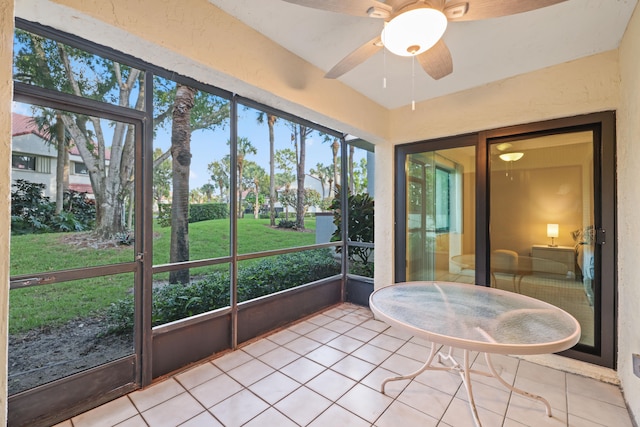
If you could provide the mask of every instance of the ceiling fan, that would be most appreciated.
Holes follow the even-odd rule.
[[[437,80],[451,74],[454,68],[450,51],[441,38],[445,31],[449,21],[470,21],[505,16],[529,11],[560,3],[567,0],[387,0],[383,2],[375,0],[283,0],[290,3],[317,9],[363,17],[379,19],[384,22],[384,27],[380,35],[364,44],[348,55],[332,68],[324,77],[335,79],[354,68],[385,47],[392,53],[402,56],[414,56],[428,75]]]

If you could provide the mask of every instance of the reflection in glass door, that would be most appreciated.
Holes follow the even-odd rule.
[[[475,147],[462,147],[441,150],[427,151],[408,154],[405,161],[406,181],[405,185],[406,191],[405,223],[406,237],[406,280],[442,280],[474,283],[475,279]]]
[[[481,133],[458,136],[398,146],[396,150],[398,170],[396,216],[396,281],[423,280],[449,280],[493,287],[534,297],[562,308],[576,317],[582,328],[581,341],[562,355],[611,368],[616,366],[616,240],[615,178],[615,115],[612,111],[592,114],[485,131]]]
[[[514,140],[492,140],[489,149],[490,175],[490,249],[492,286],[541,299],[566,310],[579,320],[582,328],[581,344],[594,347],[594,302],[596,285],[595,274],[596,269],[594,221],[594,133],[590,130]]]

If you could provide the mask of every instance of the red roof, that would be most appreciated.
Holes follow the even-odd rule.
[[[16,113],[12,113],[12,137],[30,134],[34,134],[46,140],[45,132],[39,130],[32,117],[26,116]]]
[[[33,117],[23,115],[16,113],[12,113],[12,137],[33,134],[43,139],[47,139],[46,130],[40,130],[35,122],[34,123]],[[80,154],[74,143],[69,150],[69,154],[79,156]],[[110,150],[108,147],[105,151],[106,160],[110,160]]]
[[[72,190],[76,191],[80,193],[86,193],[93,194],[93,190],[91,185],[89,184],[70,183],[69,185],[69,189]]]

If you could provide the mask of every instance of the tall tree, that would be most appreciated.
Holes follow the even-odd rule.
[[[264,200],[264,192],[267,182],[267,175],[264,169],[256,163],[252,161],[245,161],[244,170],[244,176],[243,178],[245,182],[243,187],[252,191],[254,200],[253,202],[254,218],[259,220],[259,211],[261,203],[261,200]]]
[[[287,148],[283,149],[277,150],[275,154],[275,162],[277,166],[282,172],[278,173],[276,176],[277,183],[279,187],[284,187],[284,192],[289,192],[291,184],[295,178],[293,171],[296,164],[296,153],[291,149]],[[278,198],[284,206],[285,210],[285,218],[288,222],[288,216],[289,212],[288,210],[289,206],[295,206],[281,201],[282,197],[278,197]]]
[[[321,163],[317,163],[315,167],[310,169],[309,172],[310,174],[318,179],[321,185],[322,192],[321,196],[324,200],[325,196],[325,184],[327,180],[326,171],[326,167]]]
[[[336,186],[339,185],[339,173],[338,175],[339,167],[339,159],[338,155],[340,147],[340,143],[338,139],[334,139],[333,143],[331,145],[333,157],[333,181]]]
[[[15,56],[16,78],[21,81],[35,84],[74,95],[141,109],[144,105],[144,85],[139,83],[143,77],[138,70],[87,53],[79,49],[72,48],[61,43],[22,31],[16,31],[17,51]],[[119,122],[112,122],[109,142],[103,128],[105,120],[80,114],[62,113],[60,118],[76,146],[87,168],[96,202],[96,232],[107,239],[127,228],[122,220],[126,200],[133,185],[132,177],[134,162],[134,126]]]
[[[190,143],[191,139],[191,110],[193,109],[196,90],[184,85],[177,85],[172,118],[171,148],[173,180],[172,185],[173,191],[171,215],[171,237],[170,262],[180,262],[189,260],[188,218],[189,196],[189,178],[191,159]],[[189,269],[184,269],[170,272],[170,283],[189,283]]]
[[[191,157],[190,137],[193,132],[200,130],[213,130],[219,127],[224,127],[229,117],[229,102],[215,96],[166,79],[156,77],[154,81],[154,134],[162,127],[171,127],[171,145],[169,149],[154,161],[154,167],[171,155],[172,161],[173,184],[172,189],[172,228],[170,258],[171,263],[180,262],[189,260],[188,215],[190,193],[189,184],[189,177]],[[170,273],[170,282],[175,283],[189,283],[189,270],[185,269]]]
[[[220,194],[220,202],[229,202],[226,192],[229,189],[230,159],[228,155],[221,160],[215,161],[208,165],[208,169],[211,174],[211,180],[215,182],[219,188]]]
[[[355,147],[351,144],[349,144],[348,164],[349,174],[348,172],[349,184],[349,190],[351,194],[355,194],[354,177],[354,157]]]
[[[325,169],[324,173],[328,183],[328,194],[327,198],[329,199],[333,198],[334,195],[333,190],[334,178],[333,171],[333,167],[331,166],[326,166]]]
[[[163,161],[159,162],[159,164],[153,168],[153,197],[156,203],[159,204],[168,199],[171,193],[171,178],[172,168],[171,163],[167,158]],[[161,148],[156,148],[153,154],[154,158],[154,162],[163,155]]]
[[[237,142],[237,184],[236,198],[238,205],[237,217],[240,218],[243,216],[242,202],[243,186],[243,170],[245,159],[248,154],[257,154],[257,151],[248,138],[244,137],[238,137]],[[230,140],[228,140],[226,144],[230,144]]]
[[[39,116],[33,118],[34,123],[45,138],[48,143],[55,148],[57,153],[56,172],[56,189],[55,214],[62,213],[64,201],[64,192],[68,190],[69,186],[69,147],[71,143],[71,138],[65,128],[62,118],[62,112],[43,108],[37,108]]]
[[[359,194],[367,190],[368,179],[367,174],[367,161],[366,157],[362,157],[353,172],[353,176],[354,190],[353,194]]]
[[[269,197],[270,219],[270,225],[275,226],[276,215],[275,206],[276,199],[275,164],[275,142],[274,127],[277,120],[277,116],[267,113],[259,112],[257,120],[261,125],[264,121],[264,117],[266,114],[266,121],[268,126],[270,150],[269,153]]]
[[[204,198],[206,202],[210,202],[213,198],[213,194],[215,190],[215,187],[209,182],[204,184],[200,187],[200,191],[204,197]]]
[[[313,129],[303,125],[290,122],[289,126],[292,132],[291,135],[291,139],[294,144],[297,162],[296,169],[297,198],[296,213],[296,229],[301,230],[305,230],[304,221],[305,209],[304,205],[305,195],[305,173],[306,151],[306,142],[307,138],[313,131]]]

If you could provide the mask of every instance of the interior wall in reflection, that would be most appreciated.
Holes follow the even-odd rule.
[[[500,150],[492,148],[491,190],[492,194],[490,207],[491,225],[500,228],[500,233],[492,233],[492,248],[509,248],[523,255],[531,255],[532,245],[551,245],[551,239],[547,234],[547,224],[558,224],[558,236],[554,238],[553,245],[564,246],[575,246],[572,232],[589,225],[590,214],[593,210],[593,166],[593,151],[590,131],[578,135],[588,138],[588,142],[530,149],[526,147],[529,140],[513,143],[511,150],[522,150],[524,156],[516,161],[504,161],[499,159]],[[548,137],[550,144],[559,137]]]

